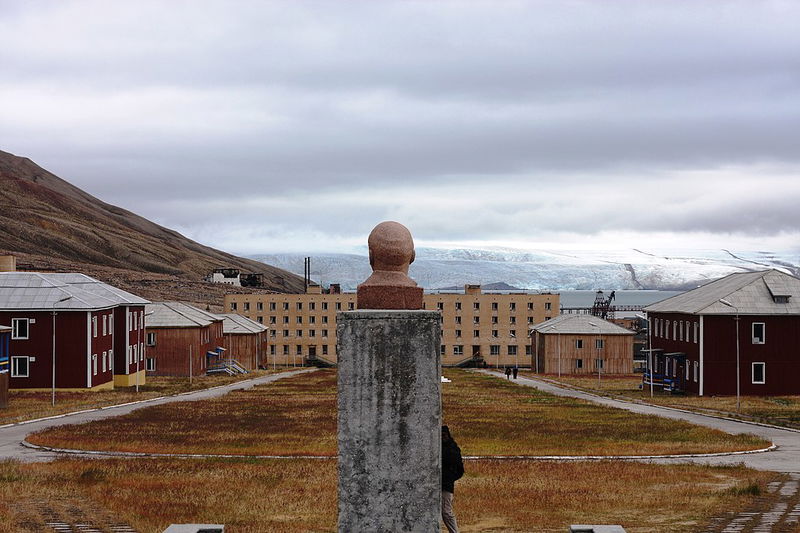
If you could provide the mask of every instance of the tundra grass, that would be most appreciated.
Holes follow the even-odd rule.
[[[0,425],[77,411],[170,395],[213,387],[262,376],[275,372],[258,370],[245,375],[225,376],[219,375],[194,377],[190,386],[188,378],[168,377],[146,377],[146,384],[140,386],[137,393],[134,387],[118,388],[113,390],[95,391],[56,391],[56,406],[52,405],[51,391],[27,391],[23,389],[13,389],[9,391],[9,406],[5,409],[0,409]]]
[[[71,521],[105,531],[114,523],[127,523],[141,533],[162,532],[170,523],[224,523],[228,533],[273,532],[333,532],[336,528],[336,464],[334,460],[68,460],[39,464],[0,463],[0,533],[47,530],[46,521]],[[779,474],[732,467],[595,462],[572,463],[482,460],[466,462],[466,476],[456,484],[455,508],[462,532],[504,531],[509,532],[565,531],[570,523],[621,523],[630,532],[675,532],[707,530],[711,518],[751,507],[770,481],[781,478]]]
[[[31,443],[62,448],[139,452],[256,455],[336,455],[336,373],[330,369],[289,378],[243,391],[235,391],[220,398],[198,402],[184,402],[144,408],[124,416],[81,425],[57,427],[28,437]],[[731,451],[766,447],[768,443],[751,435],[732,435],[683,422],[639,415],[578,400],[553,396],[500,379],[458,370],[447,370],[452,383],[442,383],[444,418],[466,455],[655,455]]]
[[[800,395],[782,396],[740,396],[741,409],[737,412],[735,396],[698,396],[694,394],[676,395],[660,391],[658,387],[654,387],[654,394],[651,398],[649,385],[641,390],[642,379],[641,375],[601,375],[599,392],[597,376],[575,375],[565,375],[559,376],[547,374],[538,376],[550,380],[557,381],[573,387],[610,396],[621,397],[654,404],[747,419],[789,427],[800,428]],[[537,378],[536,374],[525,372],[524,375]]]

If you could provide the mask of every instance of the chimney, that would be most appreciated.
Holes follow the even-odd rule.
[[[16,272],[16,257],[13,255],[4,255],[0,257],[0,272]]]

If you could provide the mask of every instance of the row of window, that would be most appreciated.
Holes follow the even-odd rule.
[[[499,338],[499,330],[491,330],[491,338]],[[462,330],[456,328],[455,333],[455,337],[458,338],[462,337]],[[516,330],[509,330],[508,335],[512,338],[516,338]],[[480,337],[480,330],[473,330],[473,337]],[[444,332],[442,332],[442,336],[444,336]]]
[[[491,302],[491,311],[499,311],[499,302]],[[462,310],[462,302],[454,302],[454,310],[458,311]],[[516,302],[509,302],[509,311],[514,312],[516,311]],[[534,302],[527,302],[527,311],[534,311]],[[445,306],[444,302],[437,302],[437,310],[443,311]],[[480,302],[473,302],[473,310],[478,311],[480,310]],[[551,302],[545,302],[544,307],[545,310],[551,310]]]
[[[662,338],[688,342],[699,343],[699,324],[695,322],[676,320],[673,321],[655,318],[654,321],[654,336]],[[765,323],[761,322],[753,322],[751,325],[751,340],[752,344],[765,344]]]
[[[303,356],[303,345],[295,345],[295,355],[299,356]],[[291,345],[282,345],[282,355],[290,355]],[[321,355],[325,356],[329,354],[329,345],[321,345]],[[277,346],[273,344],[269,346],[271,356],[277,355]],[[317,346],[309,346],[309,355],[315,354]]]
[[[605,339],[595,339],[595,349],[604,349],[604,345]],[[583,339],[576,339],[575,342],[575,348],[578,349],[582,349],[584,348],[584,344]]]
[[[242,302],[242,311],[246,312],[251,310],[251,306],[249,302]],[[339,311],[343,310],[343,302],[333,302],[335,311]],[[316,302],[307,302],[307,309],[310,311],[316,311]],[[277,311],[277,302],[269,302],[268,311]],[[323,312],[329,310],[329,302],[320,302],[320,307]],[[297,311],[303,311],[304,307],[304,302],[296,302],[295,307]],[[230,302],[230,311],[238,311],[238,302]],[[282,302],[281,309],[287,312],[290,308],[290,302]],[[264,306],[263,302],[256,302],[256,311],[264,311]],[[347,310],[354,310],[356,306],[354,302],[347,302]]]
[[[18,378],[26,378],[30,376],[30,363],[35,362],[35,357],[29,356],[11,356],[11,377]],[[98,375],[98,359],[100,362],[103,373],[113,369],[113,349],[107,351],[103,351],[100,357],[96,354],[92,354],[92,375]]]
[[[286,338],[291,336],[291,330],[285,328],[282,332],[282,337]],[[304,330],[299,329],[295,330],[294,337],[304,337]],[[324,329],[320,330],[321,338],[327,338],[330,330]],[[309,337],[317,337],[317,330],[311,329],[307,331]],[[274,330],[270,330],[270,337],[277,338],[277,330],[272,329]]]

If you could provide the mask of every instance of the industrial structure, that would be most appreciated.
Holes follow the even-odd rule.
[[[776,270],[732,274],[692,290],[645,307],[648,317],[651,342],[652,370],[645,373],[645,383],[673,390],[687,391],[701,395],[781,395],[800,394],[800,358],[797,353],[800,342],[800,279]]]
[[[530,361],[531,349],[528,339],[528,327],[559,315],[559,294],[524,291],[482,291],[480,285],[466,285],[464,291],[438,291],[426,293],[423,298],[425,309],[441,311],[442,317],[442,343],[440,347],[443,364],[448,366],[511,365],[527,366]],[[270,365],[336,364],[336,312],[356,310],[356,293],[342,293],[335,284],[327,290],[311,282],[305,294],[229,294],[225,296],[224,305],[226,311],[241,314],[269,327],[269,351],[266,362]]]

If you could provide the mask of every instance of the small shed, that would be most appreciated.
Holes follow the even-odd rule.
[[[263,365],[267,355],[268,328],[262,324],[239,314],[228,313],[219,315],[223,318],[223,332],[225,339],[226,357],[237,362],[247,370],[253,370]]]

